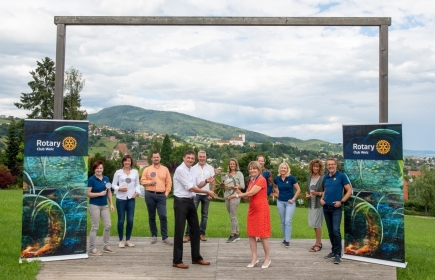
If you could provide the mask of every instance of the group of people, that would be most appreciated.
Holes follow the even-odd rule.
[[[182,261],[184,243],[190,242],[192,264],[209,265],[200,254],[200,241],[206,241],[206,230],[210,200],[217,197],[215,190],[215,169],[206,163],[206,151],[198,151],[198,163],[194,165],[196,154],[190,150],[185,152],[182,163],[174,173],[173,186],[175,226],[173,243],[169,242],[166,209],[166,200],[171,190],[172,182],[169,170],[160,163],[160,152],[152,152],[152,164],[144,170],[140,179],[137,171],[132,168],[133,160],[128,154],[122,158],[122,168],[116,171],[111,185],[109,178],[103,175],[104,165],[102,161],[95,162],[93,166],[94,175],[88,179],[89,210],[91,219],[90,246],[89,253],[94,256],[103,254],[95,248],[95,240],[101,216],[104,225],[103,242],[103,252],[110,253],[115,252],[109,245],[111,223],[109,210],[114,211],[111,189],[115,191],[118,222],[119,248],[134,247],[130,239],[133,226],[135,203],[136,197],[141,194],[140,185],[145,185],[145,200],[148,212],[149,227],[151,232],[151,244],[157,243],[158,230],[156,224],[156,211],[160,220],[160,229],[163,245],[173,245],[173,267],[186,269],[190,267]],[[247,267],[254,267],[259,261],[257,253],[257,242],[261,242],[264,252],[264,261],[261,267],[268,268],[271,263],[269,239],[271,232],[268,197],[273,191],[277,196],[277,206],[280,217],[282,231],[284,238],[281,244],[287,248],[291,245],[292,220],[296,207],[296,202],[301,190],[287,163],[281,163],[278,169],[279,174],[274,178],[269,170],[265,169],[265,156],[259,155],[256,161],[249,162],[248,169],[250,178],[245,191],[245,181],[237,160],[233,158],[229,159],[227,172],[223,177],[225,204],[231,220],[231,231],[227,243],[234,242],[240,239],[240,233],[237,212],[241,199],[250,200],[247,218],[247,233],[251,250],[252,259]],[[307,187],[306,196],[309,202],[308,224],[315,229],[316,243],[310,248],[310,252],[319,252],[322,248],[321,238],[323,217],[325,219],[333,251],[324,258],[334,258],[334,263],[339,264],[341,256],[341,236],[340,229],[342,205],[350,196],[351,190],[347,176],[337,170],[337,163],[334,158],[326,161],[328,173],[323,176],[324,166],[322,161],[314,159],[308,165],[310,175],[307,179]],[[201,219],[199,222],[197,210],[201,203]],[[127,221],[124,240],[124,225]]]

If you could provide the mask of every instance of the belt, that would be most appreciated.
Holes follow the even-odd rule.
[[[193,200],[193,196],[191,197],[178,197],[174,196],[175,199],[186,200],[190,200],[188,201]]]
[[[165,192],[159,192],[146,190],[146,192],[148,192],[158,194],[165,194]]]

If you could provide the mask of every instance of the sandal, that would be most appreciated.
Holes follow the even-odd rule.
[[[310,252],[317,252],[321,251],[322,247],[322,245],[315,245],[311,250],[310,248]]]
[[[88,254],[96,256],[100,256],[103,254],[101,252],[96,249],[94,249],[88,252],[90,253]]]

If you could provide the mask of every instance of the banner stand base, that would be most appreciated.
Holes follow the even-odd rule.
[[[79,259],[88,258],[89,257],[87,253],[82,254],[65,255],[57,256],[44,257],[28,258],[19,258],[19,264],[20,264],[24,261],[30,262],[35,261],[40,261],[44,262],[51,261],[57,261],[66,260]]]
[[[365,262],[370,263],[379,264],[384,265],[397,267],[402,268],[406,268],[406,267],[408,263],[406,262],[403,263],[399,262],[388,261],[384,260],[369,258],[359,256],[343,254],[342,258],[352,260]]]

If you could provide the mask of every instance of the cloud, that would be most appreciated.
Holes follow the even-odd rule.
[[[355,123],[377,123],[379,118],[379,40],[377,27],[294,27],[128,26],[67,26],[66,67],[73,66],[81,71],[87,82],[81,95],[83,106],[90,114],[113,105],[127,104],[152,109],[174,111],[275,136],[288,136],[303,139],[315,138],[335,142],[341,142],[341,125]],[[29,92],[30,71],[36,67],[36,61],[48,57],[55,59],[56,27],[53,16],[109,16],[196,16],[343,17],[392,17],[392,24],[389,29],[389,122],[403,123],[405,149],[432,149],[433,126],[429,117],[434,106],[435,41],[430,39],[435,28],[435,2],[419,0],[377,1],[335,1],[317,0],[295,1],[271,0],[266,3],[260,0],[203,2],[198,0],[182,1],[163,0],[147,1],[74,1],[20,0],[16,1],[3,1],[0,5],[0,95],[0,114],[26,115],[24,111],[14,109],[13,102],[19,102],[20,92]],[[419,137],[419,131],[426,131],[431,137]]]

